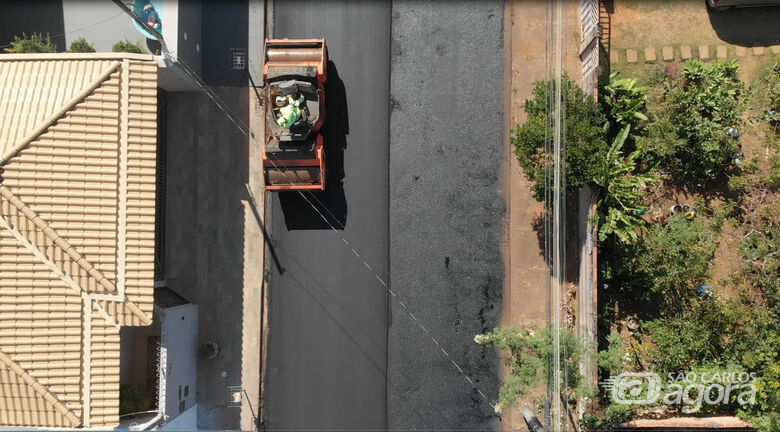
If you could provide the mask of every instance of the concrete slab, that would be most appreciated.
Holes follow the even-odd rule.
[[[736,46],[735,49],[735,53],[737,57],[743,57],[746,55],[747,51],[748,50],[744,47],[740,46]]]
[[[241,363],[242,385],[245,392],[240,414],[240,429],[246,431],[257,431],[263,418],[262,392],[267,341],[267,323],[268,313],[264,258],[265,246],[263,233],[265,222],[265,195],[261,150],[265,133],[264,111],[257,94],[252,88],[247,90],[250,129],[256,132],[249,137],[248,156],[249,171],[248,176],[247,199],[242,201],[244,209],[244,228],[243,317]],[[249,0],[249,73],[255,83],[259,84],[262,80],[262,55],[264,36],[265,2],[261,0]],[[257,64],[253,64],[253,59],[260,59]]]
[[[763,55],[765,51],[764,47],[760,46],[757,46],[752,49],[754,55]]]
[[[645,48],[644,53],[645,61],[648,62],[652,62],[656,61],[657,57],[656,56],[655,48],[651,47],[647,47],[649,48]]]
[[[718,45],[716,49],[716,56],[721,59],[725,59],[727,56],[727,46],[723,45]]]
[[[632,49],[628,49],[626,52],[626,58],[628,63],[636,63],[638,59],[638,54],[636,50]]]
[[[709,46],[707,45],[699,45],[698,48],[699,58],[702,59],[707,59],[710,57]]]
[[[662,48],[662,57],[664,61],[670,61],[674,59],[674,52],[673,48],[669,46],[666,46]]]
[[[684,45],[680,47],[680,51],[681,57],[684,60],[688,60],[692,58],[692,53],[691,46],[689,45]]]
[[[771,51],[775,54],[780,54],[780,45],[774,45],[771,47]]]

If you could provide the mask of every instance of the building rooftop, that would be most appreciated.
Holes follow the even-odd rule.
[[[156,132],[157,124],[157,66],[151,55],[93,53],[85,54],[0,54],[0,426],[111,428],[119,423],[119,327],[150,325],[153,309]]]

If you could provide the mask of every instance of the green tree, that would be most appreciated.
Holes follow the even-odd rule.
[[[564,163],[566,172],[566,193],[571,194],[579,190],[592,179],[597,162],[606,152],[608,147],[605,140],[605,132],[603,128],[606,118],[597,102],[565,75],[562,80],[562,93],[565,103],[564,116],[566,123],[565,131],[566,151]],[[534,85],[533,98],[526,101],[525,108],[527,119],[522,125],[516,126],[511,130],[511,142],[516,156],[524,172],[533,183],[535,198],[540,201],[544,199],[545,184],[549,170],[553,162],[552,155],[545,148],[552,143],[552,132],[549,120],[553,117],[549,107],[550,96],[554,93],[555,84],[547,81],[536,81]]]
[[[96,52],[94,45],[88,42],[85,38],[81,37],[73,41],[70,46],[68,52],[73,53],[87,53]]]
[[[53,53],[57,52],[57,46],[52,42],[48,32],[44,38],[43,34],[35,33],[28,37],[26,33],[22,33],[22,37],[14,36],[14,41],[10,42],[11,47],[5,48],[5,51],[12,53]]]

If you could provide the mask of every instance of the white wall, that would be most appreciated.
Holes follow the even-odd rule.
[[[197,414],[198,406],[196,403],[195,405],[171,421],[162,426],[159,430],[176,431],[197,431]]]
[[[97,52],[110,52],[113,44],[126,38],[132,42],[143,40],[144,47],[146,38],[137,31],[130,17],[125,14],[116,4],[109,0],[62,0],[66,48],[67,49],[74,40],[83,37],[89,42],[93,43]]]
[[[164,316],[161,323],[161,343],[167,350],[166,381],[167,385],[165,409],[165,413],[170,421],[189,409],[196,404],[197,340],[197,320],[198,309],[196,305],[187,304],[163,310]]]

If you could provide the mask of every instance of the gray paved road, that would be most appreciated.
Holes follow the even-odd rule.
[[[363,259],[383,278],[387,279],[388,258],[388,177],[390,4],[377,2],[297,1],[284,0],[274,3],[274,37],[326,37],[331,63],[326,91],[328,115],[324,131],[328,161],[328,192],[316,196],[328,209],[321,211],[340,232],[334,233],[298,194],[272,194],[271,234],[282,273],[274,264],[270,286],[270,329],[266,395],[267,425],[269,430],[287,429],[380,430],[386,427],[387,294],[363,265]],[[358,260],[350,248],[345,247],[341,236],[349,240],[362,258]]]
[[[473,342],[474,335],[498,325],[504,271],[501,250],[504,203],[499,179],[503,154],[503,92],[502,1],[399,1],[394,3],[392,24],[390,201],[391,269],[394,290],[489,398],[496,399],[498,363],[494,350],[482,348]],[[394,304],[389,334],[388,378],[394,387],[389,391],[388,423],[391,429],[490,430],[498,425],[491,408],[398,305]]]

